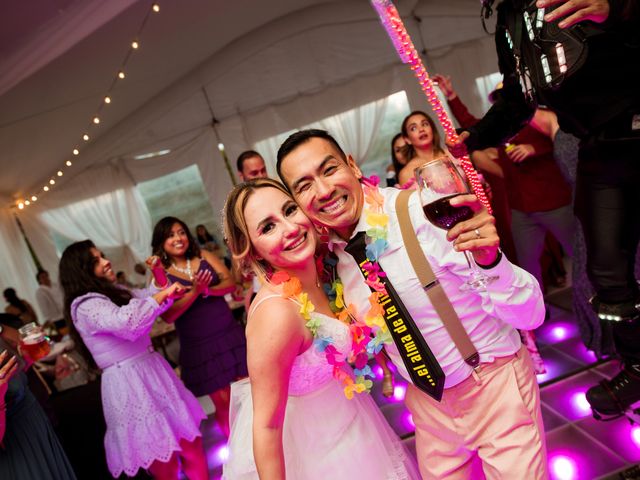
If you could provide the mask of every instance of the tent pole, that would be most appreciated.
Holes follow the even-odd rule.
[[[28,249],[38,271],[43,270],[43,268],[41,263],[30,242],[27,236],[23,226],[16,212],[14,210],[13,214],[18,227],[24,239]]]
[[[221,140],[216,125],[219,123],[215,117],[213,110],[211,106],[211,103],[205,88],[202,86],[202,91],[204,96],[211,115],[211,126],[213,130],[219,150],[233,186],[235,186],[237,183],[227,155],[224,146],[224,144]]]

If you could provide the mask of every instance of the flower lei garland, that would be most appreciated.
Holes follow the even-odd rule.
[[[347,399],[352,399],[355,393],[370,392],[372,385],[373,372],[368,365],[369,355],[378,354],[385,345],[391,343],[392,339],[383,317],[384,310],[378,300],[388,292],[380,280],[385,274],[380,269],[377,261],[380,255],[387,249],[388,215],[383,212],[384,199],[377,188],[379,181],[377,176],[362,180],[365,199],[365,220],[370,228],[366,232],[366,252],[368,261],[363,267],[368,273],[365,282],[375,290],[369,297],[370,308],[364,316],[364,321],[357,320],[356,309],[352,304],[347,306],[344,301],[342,281],[336,276],[336,256],[327,252],[323,260],[323,287],[330,301],[330,307],[340,321],[349,326],[353,348],[346,357],[335,348],[333,338],[319,335],[318,330],[321,322],[316,318],[312,318],[311,314],[315,309],[306,292],[302,291],[300,280],[282,271],[276,272],[269,281],[275,284],[283,283],[283,296],[296,300],[300,306],[300,313],[303,317],[314,338],[313,344],[317,350],[324,353],[328,364],[333,367],[333,376],[344,384],[344,392]],[[355,380],[345,367],[348,362],[354,364]]]

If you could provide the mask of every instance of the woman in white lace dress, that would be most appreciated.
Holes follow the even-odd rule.
[[[281,184],[269,179],[259,179],[236,187],[229,195],[225,209],[225,234],[234,257],[243,268],[251,267],[259,275],[267,280],[254,301],[248,315],[247,336],[249,379],[232,385],[231,416],[231,435],[229,445],[229,459],[224,469],[224,479],[263,479],[409,479],[420,478],[414,463],[368,394],[356,394],[350,401],[345,395],[346,387],[334,374],[335,358],[346,358],[352,347],[349,326],[335,318],[318,278],[314,256],[318,242],[314,228]],[[321,350],[328,344],[333,346],[327,350]]]

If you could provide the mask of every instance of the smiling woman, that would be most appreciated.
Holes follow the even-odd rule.
[[[175,324],[181,346],[179,362],[182,370],[182,378],[189,390],[196,396],[209,395],[214,404],[216,419],[223,432],[228,435],[229,383],[247,375],[246,358],[246,342],[243,328],[235,320],[223,296],[236,290],[232,275],[217,255],[200,249],[186,224],[180,218],[166,217],[156,223],[152,238],[152,253],[159,258],[164,270],[154,271],[154,276],[158,285],[163,285],[170,281],[179,283],[188,288],[188,293],[161,315],[164,320]]]
[[[132,477],[141,468],[150,470],[155,478],[178,478],[179,460],[189,478],[208,478],[199,425],[205,414],[195,398],[182,384],[164,358],[153,350],[149,334],[155,319],[185,293],[180,284],[166,285],[164,289],[130,290],[114,284],[116,276],[110,263],[90,240],[73,243],[64,251],[60,263],[60,281],[65,297],[65,316],[77,346],[102,372],[101,393],[106,424],[105,446],[108,467],[113,476],[118,477],[122,472]]]
[[[314,255],[317,244],[316,232],[310,219],[306,217],[283,185],[271,179],[261,179],[237,185],[228,196],[224,212],[225,233],[234,257],[244,269],[250,268],[263,277],[264,283],[250,309],[247,324],[248,358],[250,381],[232,383],[232,426],[229,444],[229,459],[224,468],[223,478],[230,480],[266,478],[289,478],[350,480],[354,478],[386,478],[400,480],[420,478],[412,462],[370,397],[366,394],[353,396],[351,367],[338,365],[353,349],[349,326],[334,317],[325,292],[320,284]],[[322,172],[331,172],[337,161],[347,168],[345,160],[326,156]],[[306,191],[314,191],[315,176],[300,177],[299,187]],[[334,204],[336,209],[344,209],[345,199],[341,197]],[[350,380],[341,380],[341,373]]]

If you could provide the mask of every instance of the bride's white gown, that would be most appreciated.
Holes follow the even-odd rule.
[[[332,370],[324,355],[313,346],[295,358],[289,384],[289,393],[283,430],[283,442],[287,479],[294,480],[330,479],[335,480],[373,479],[380,480],[420,479],[415,463],[368,394],[356,394],[351,401],[345,397],[342,384],[333,377]],[[223,478],[229,480],[258,479],[253,457],[252,438],[252,404],[250,383],[248,379],[232,384],[231,391],[229,458],[224,468]],[[317,335],[333,337],[335,348],[347,355],[351,345],[349,328],[337,319],[315,312],[311,315],[321,321]]]

